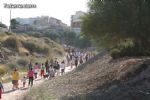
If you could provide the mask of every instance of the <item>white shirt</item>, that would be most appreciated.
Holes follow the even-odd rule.
[[[60,67],[61,69],[65,69],[65,64],[63,63],[61,63]]]

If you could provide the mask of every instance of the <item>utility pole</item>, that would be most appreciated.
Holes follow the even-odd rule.
[[[11,32],[11,9],[10,12],[10,21],[9,32]]]

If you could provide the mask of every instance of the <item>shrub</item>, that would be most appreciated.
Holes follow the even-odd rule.
[[[23,46],[27,49],[32,53],[34,52],[36,47],[35,43],[31,42],[23,42]]]
[[[8,63],[7,66],[11,69],[13,69],[17,67],[18,69],[18,64],[14,63]]]
[[[2,43],[3,46],[6,47],[10,48],[14,50],[18,51],[19,45],[20,44],[17,38],[13,36],[11,36],[4,41]]]
[[[22,66],[26,66],[27,65],[29,61],[26,59],[25,59],[21,58],[23,59],[19,59],[17,62],[18,65]]]
[[[35,52],[40,53],[47,55],[49,54],[49,48],[46,46],[41,45],[43,44],[39,44],[29,41],[31,42],[23,42],[24,47],[30,51],[31,53]]]
[[[4,75],[6,72],[6,70],[2,68],[0,68],[0,75]]]
[[[48,44],[51,43],[50,39],[45,37],[43,38],[46,44],[47,42]]]
[[[120,57],[120,50],[118,49],[114,49],[112,50],[111,51],[111,57],[115,59]]]
[[[136,44],[135,43],[132,47],[128,47],[121,50],[122,54],[122,56],[126,56],[124,55],[129,56],[149,56],[150,54],[143,46]]]
[[[111,51],[111,55],[114,59],[117,58],[128,56],[128,57],[137,56],[150,56],[150,51],[147,50],[142,46],[136,43],[132,43],[134,44],[122,44],[118,47],[117,47]]]
[[[7,67],[2,65],[0,65],[0,75],[3,75],[7,73]]]
[[[63,55],[63,53],[60,49],[54,48],[54,53],[55,51],[56,55]]]

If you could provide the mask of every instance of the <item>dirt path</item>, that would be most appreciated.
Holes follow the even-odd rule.
[[[1,100],[20,100],[21,95],[22,95],[30,90],[31,87],[27,87],[27,83],[25,88],[22,87],[22,83],[19,79],[19,89],[17,90],[12,90],[12,85],[13,84],[9,83],[4,84],[4,91],[5,91],[3,95],[2,96],[3,99]],[[34,81],[34,86],[32,87],[35,87],[43,82],[44,82],[44,80],[39,78],[35,80]]]
[[[4,88],[4,92],[5,91],[2,95],[2,100],[21,100],[22,95],[23,95],[31,89],[31,87],[27,87],[28,83],[28,80],[25,88],[22,87],[22,83],[19,79],[19,89],[17,90],[12,90],[12,83],[11,82],[9,83],[3,84]],[[35,81],[34,79],[34,83],[33,87],[35,87],[39,85],[45,81],[45,79],[41,79],[39,76]],[[66,67],[65,71],[66,73],[72,71],[74,68],[71,70],[70,71],[70,67]]]

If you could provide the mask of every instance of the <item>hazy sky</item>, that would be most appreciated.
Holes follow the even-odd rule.
[[[12,18],[20,17],[23,18],[33,17],[40,16],[47,16],[45,15],[52,17],[59,18],[57,19],[63,20],[61,21],[69,25],[70,25],[71,15],[75,14],[75,12],[80,10],[86,12],[87,10],[87,1],[89,0],[0,0],[0,21],[1,21],[6,24],[9,25],[9,17],[10,9],[8,9],[4,8],[4,3],[11,4],[9,3],[16,4],[36,4],[37,6],[37,8],[31,9],[13,9],[11,10],[12,14]]]

